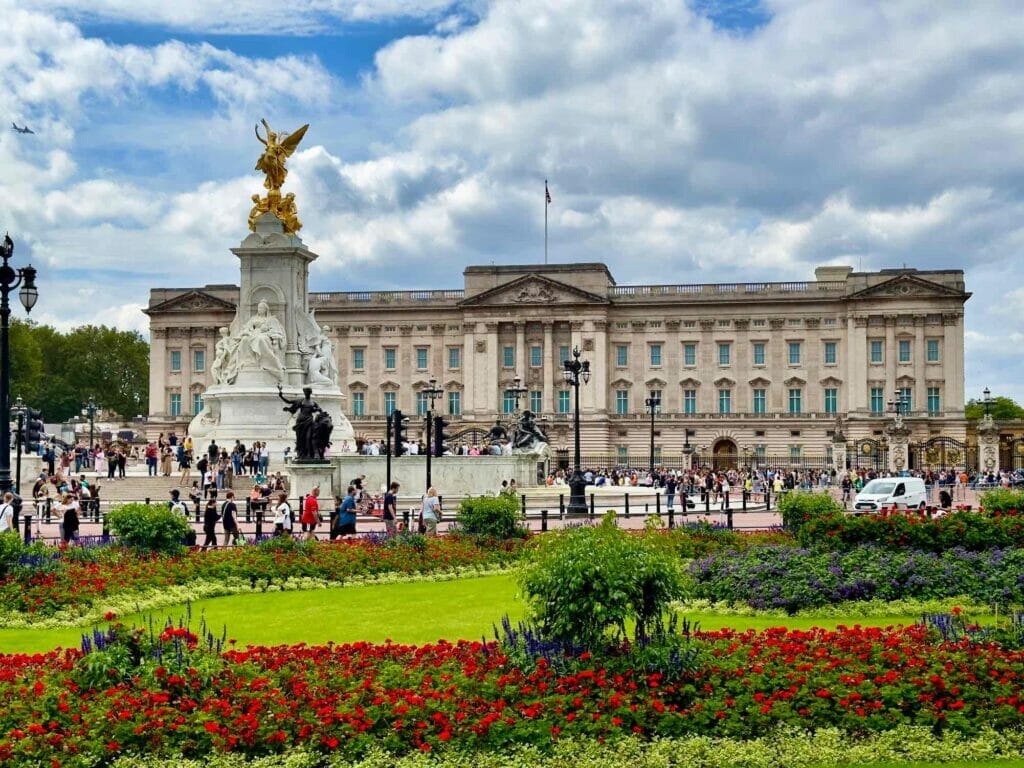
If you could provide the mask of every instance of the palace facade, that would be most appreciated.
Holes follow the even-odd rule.
[[[505,392],[518,380],[525,391],[517,406],[539,413],[554,449],[572,448],[573,395],[563,380],[562,363],[578,346],[593,375],[580,391],[583,454],[621,457],[647,454],[651,427],[645,400],[653,396],[662,403],[654,422],[656,449],[664,458],[680,455],[685,445],[706,453],[798,456],[829,453],[839,417],[849,441],[880,439],[892,416],[887,409],[897,390],[905,402],[911,444],[940,436],[966,441],[964,374],[964,305],[968,297],[962,271],[895,269],[864,273],[837,266],[818,267],[814,281],[675,285],[618,285],[605,264],[571,264],[467,267],[462,289],[312,293],[309,298],[320,324],[329,325],[349,417],[358,437],[383,438],[386,414],[395,407],[410,415],[426,412],[428,401],[422,393],[434,379],[444,393],[434,408],[452,422],[449,433],[477,428],[481,433],[516,409],[516,400]],[[147,312],[152,330],[149,431],[184,431],[208,388],[218,330],[233,320],[239,289],[231,285],[208,285],[201,288],[153,288]]]

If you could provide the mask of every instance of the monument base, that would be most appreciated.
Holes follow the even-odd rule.
[[[441,495],[462,496],[497,494],[501,489],[501,482],[514,479],[519,487],[528,488],[538,486],[538,463],[546,469],[546,464],[530,453],[504,456],[455,456],[431,457],[431,482]],[[385,491],[387,460],[385,456],[333,455],[329,458],[334,470],[334,493],[343,496],[350,482],[361,475],[365,475],[364,489],[374,494]],[[426,456],[392,457],[392,480],[401,483],[401,496],[421,494],[426,491]],[[290,464],[290,472],[302,464]],[[321,485],[322,494],[326,492],[325,486]]]
[[[320,487],[319,504],[322,514],[333,509],[334,495],[343,495],[334,481],[335,469],[330,461],[316,462],[301,461],[290,463],[288,469],[290,480],[290,498],[297,498],[309,495],[314,487]]]
[[[294,420],[279,397],[276,386],[259,385],[241,386],[237,384],[230,386],[213,386],[204,395],[204,410],[190,422],[189,433],[193,439],[193,450],[195,457],[204,454],[212,441],[230,453],[236,439],[248,448],[256,441],[267,444],[276,465],[287,447],[294,456],[295,434],[292,428]],[[330,453],[345,454],[355,450],[354,430],[342,410],[343,395],[338,389],[318,391],[314,388],[313,397],[323,410],[330,414],[334,426],[331,436]],[[302,397],[301,387],[289,386],[283,389],[284,396],[293,399]]]

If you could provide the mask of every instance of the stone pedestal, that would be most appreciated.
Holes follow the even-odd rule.
[[[911,431],[904,423],[901,416],[897,415],[892,423],[885,428],[885,432],[888,442],[888,471],[892,474],[898,475],[907,470],[909,463],[909,438]]]
[[[978,468],[985,473],[997,471],[999,463],[999,427],[994,421],[990,414],[985,414],[979,423],[978,430]]]
[[[833,466],[838,476],[846,473],[847,469],[847,445],[844,437],[841,441],[833,439],[832,448]]]
[[[291,481],[290,488],[290,497],[296,498],[308,495],[315,486],[320,488],[319,504],[321,511],[330,510],[333,506],[333,495],[344,495],[344,488],[339,488],[335,479],[336,471],[330,461],[323,462],[292,462],[289,466],[288,470]]]
[[[514,479],[520,488],[537,487],[537,458],[529,454],[505,456],[456,456],[432,457],[432,483],[442,496],[459,496],[495,494],[501,489],[501,481]],[[335,472],[334,477],[336,492],[343,493],[351,480],[365,474],[364,488],[374,494],[384,490],[386,475],[386,456],[373,457],[358,455],[335,455],[329,458]],[[426,456],[419,455],[392,458],[392,480],[401,483],[401,496],[422,494],[425,490]],[[301,465],[291,464],[288,472]]]

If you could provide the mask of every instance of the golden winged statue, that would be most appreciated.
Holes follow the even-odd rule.
[[[254,168],[265,174],[264,187],[268,194],[262,198],[254,194],[252,198],[254,204],[249,217],[249,228],[255,232],[255,219],[266,212],[273,212],[283,223],[285,232],[295,234],[303,226],[298,218],[294,195],[290,193],[282,199],[281,190],[287,174],[286,161],[294,152],[308,129],[308,123],[290,134],[279,133],[272,130],[265,119],[260,119],[266,134],[265,140],[259,133],[259,124],[255,128],[256,137],[265,147]]]

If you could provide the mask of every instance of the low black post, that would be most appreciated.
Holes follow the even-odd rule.
[[[548,510],[544,508],[541,512],[541,532],[543,533],[548,531]]]
[[[25,544],[31,544],[31,531],[32,515],[28,514],[24,516],[24,540]]]
[[[630,515],[629,495],[627,492],[624,496],[624,517],[629,519]]]
[[[252,509],[251,498],[247,497],[245,503],[245,520],[247,524],[252,522],[251,517]]]
[[[771,507],[771,486],[766,483],[764,496],[765,500],[766,507],[766,511],[770,511]]]
[[[726,509],[726,521],[728,530],[733,530],[734,526],[733,519],[733,512],[731,508],[727,506]]]
[[[402,513],[403,518],[403,522],[405,527],[406,532],[410,532],[411,516],[410,510],[407,507]]]
[[[527,514],[527,498],[525,494],[521,494],[521,512],[523,517],[525,518]]]
[[[560,520],[564,520],[565,512],[565,505],[564,494],[560,493],[559,496],[559,516]]]
[[[145,499],[145,503],[146,505],[150,505],[151,503],[151,499],[150,497],[146,497]]]
[[[660,502],[661,498],[661,494],[657,492],[656,497],[655,506],[655,510],[656,514],[660,517],[661,511],[661,504]]]
[[[47,501],[44,512],[44,523],[48,524],[52,522],[52,512],[51,508],[52,500],[48,498]]]
[[[668,513],[668,525],[669,529],[673,529],[675,527],[674,510],[671,508],[669,508]],[[685,504],[684,507],[685,510]]]
[[[710,513],[710,491],[705,490],[704,496],[705,506],[705,511],[708,516]]]
[[[595,494],[591,492],[590,497],[589,514],[592,519],[595,514]]]
[[[101,539],[104,543],[108,543],[110,539],[109,524],[105,516],[102,525],[102,530]]]
[[[745,512],[747,511],[748,491],[745,489],[743,489],[742,494],[742,511]]]
[[[262,510],[256,510],[255,534],[255,538],[257,541],[261,538],[263,534],[262,525],[263,521],[263,517]]]

